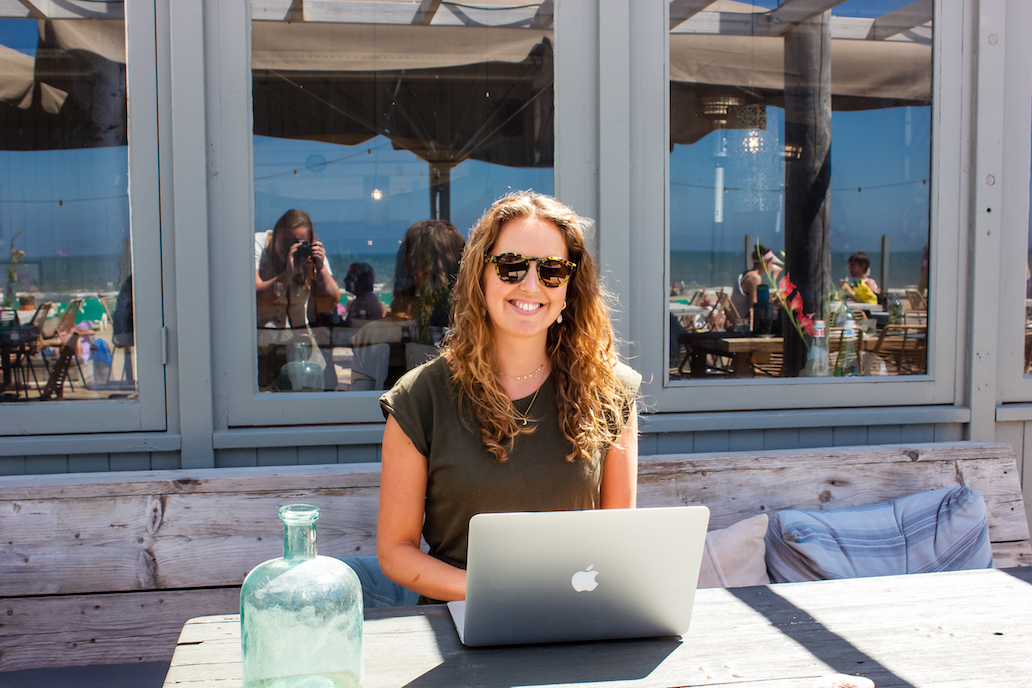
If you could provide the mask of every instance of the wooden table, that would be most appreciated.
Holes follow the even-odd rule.
[[[783,338],[772,336],[743,336],[729,332],[705,332],[680,334],[679,340],[685,344],[688,351],[679,368],[683,374],[684,362],[689,362],[690,373],[691,377],[704,377],[707,369],[707,355],[713,355],[730,357],[732,361],[732,377],[753,377],[753,360],[760,355],[769,358],[769,354],[783,351]]]
[[[900,687],[1027,686],[1032,676],[1032,568],[954,572],[698,591],[690,630],[683,637],[473,649],[461,646],[444,605],[367,611],[364,633],[365,686],[462,687],[502,688],[545,685],[670,687],[695,686],[734,686],[738,688],[809,688],[818,677],[839,673],[866,676],[879,688]],[[164,684],[165,688],[241,688],[239,626],[236,615],[193,618],[184,628]]]

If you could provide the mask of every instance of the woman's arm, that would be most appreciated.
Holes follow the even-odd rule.
[[[389,415],[384,432],[377,532],[377,552],[381,568],[386,576],[395,582],[426,597],[445,601],[465,599],[466,572],[440,561],[419,550],[425,507],[427,479],[427,459],[421,454],[393,417]]]
[[[335,308],[340,299],[340,289],[327,266],[325,249],[321,242],[316,241],[312,245],[312,260],[314,271],[314,276],[312,288],[312,297],[309,304],[310,314],[310,320],[314,320],[314,313],[328,312]]]
[[[606,455],[601,486],[601,500],[602,508],[634,508],[636,504],[638,445],[636,409],[633,405],[629,417],[619,438],[610,448]]]

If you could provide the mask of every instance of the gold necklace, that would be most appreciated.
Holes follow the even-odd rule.
[[[513,409],[518,421],[521,422],[524,427],[527,426],[530,420],[529,413],[537,397],[540,390],[540,385],[535,392],[530,403],[525,412],[521,413],[516,409],[515,404],[513,404]]]
[[[536,370],[529,374],[522,376],[515,376],[509,375],[503,372],[504,371],[499,371],[503,376],[514,380],[521,381],[527,380],[534,376],[544,368],[548,361],[547,362],[547,358]]]

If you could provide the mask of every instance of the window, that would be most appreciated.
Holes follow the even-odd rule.
[[[793,4],[768,0],[699,9],[701,2],[670,8],[669,145],[669,376],[671,380],[821,376],[916,376],[929,374],[928,285],[932,175],[932,5],[852,0],[808,19]],[[812,329],[817,319],[825,324],[823,338]]]
[[[0,346],[2,350],[4,420],[0,430],[64,433],[164,428],[163,384],[159,358],[160,308],[151,307],[140,317],[140,304],[151,306],[159,302],[161,286],[157,280],[133,284],[133,273],[158,274],[158,234],[141,237],[133,230],[139,219],[157,220],[153,9],[141,3],[132,21],[151,28],[126,48],[127,20],[120,1],[28,10],[16,3],[0,10],[0,234],[4,267]],[[137,127],[131,124],[127,109],[127,92],[137,93]],[[138,132],[129,148],[130,130]]]
[[[448,325],[450,290],[467,233],[491,202],[512,188],[553,193],[553,47],[551,2],[491,7],[444,3],[425,15],[415,4],[373,3],[355,0],[304,7],[303,17],[254,11],[251,35],[253,107],[254,242],[257,297],[257,393],[380,390],[435,351]]]

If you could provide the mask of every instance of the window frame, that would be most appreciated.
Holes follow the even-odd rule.
[[[257,337],[253,287],[254,204],[251,88],[250,2],[220,3],[217,9],[218,52],[208,70],[209,93],[219,93],[219,102],[207,104],[218,124],[209,131],[212,149],[220,159],[220,180],[210,187],[213,212],[212,252],[223,269],[212,271],[212,293],[221,295],[212,304],[213,369],[226,372],[214,378],[216,444],[226,441],[222,432],[264,426],[329,425],[353,425],[335,434],[335,443],[369,443],[371,425],[385,422],[377,400],[383,391],[273,394],[257,392],[255,377]],[[561,159],[587,160],[593,155],[594,139],[580,131],[560,140],[563,119],[573,124],[570,113],[587,110],[589,99],[576,71],[579,61],[566,56],[584,54],[584,45],[591,42],[590,32],[574,29],[576,20],[592,13],[587,0],[565,0],[556,4],[553,21],[556,48],[555,67],[556,138],[555,189],[579,201],[592,202],[588,179],[573,170],[562,171]]]
[[[164,330],[161,273],[161,226],[159,186],[156,20],[155,2],[126,2],[124,6],[126,39],[128,111],[130,237],[133,272],[155,278],[134,280],[134,308],[136,377],[138,393],[137,400],[56,401],[4,404],[0,413],[0,436],[143,431],[163,431],[167,429],[165,372],[162,358]]]
[[[742,411],[760,409],[822,409],[879,406],[909,406],[955,404],[961,367],[960,330],[964,322],[966,295],[955,275],[965,274],[964,229],[967,225],[967,197],[963,167],[969,155],[964,145],[970,69],[965,33],[971,14],[966,4],[935,2],[935,30],[933,40],[933,100],[932,104],[930,256],[929,287],[939,298],[934,299],[930,315],[929,374],[920,376],[886,376],[829,380],[798,378],[669,381],[666,349],[669,330],[666,304],[669,267],[669,4],[663,0],[650,0],[640,5],[639,23],[632,28],[631,128],[639,139],[632,152],[632,166],[641,172],[632,179],[631,198],[637,200],[631,223],[645,229],[639,232],[634,270],[641,278],[634,281],[629,352],[641,370],[656,372],[644,380],[642,390],[649,410],[662,412]],[[661,252],[664,270],[654,270],[656,252]]]

